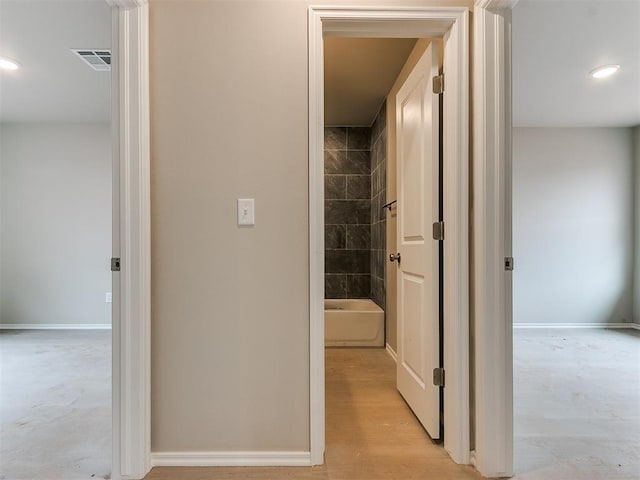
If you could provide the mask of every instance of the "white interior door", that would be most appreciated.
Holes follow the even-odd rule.
[[[433,369],[439,367],[440,330],[439,325],[439,244],[432,236],[432,223],[439,221],[439,109],[438,96],[432,93],[432,78],[438,74],[437,50],[432,43],[428,48],[397,94],[396,101],[397,142],[398,250],[400,257],[397,281],[398,335],[397,388],[431,437],[436,440],[440,435],[440,396],[439,387],[433,385]]]

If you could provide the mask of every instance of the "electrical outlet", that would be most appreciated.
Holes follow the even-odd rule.
[[[112,303],[112,292],[106,292],[105,295],[105,303]]]

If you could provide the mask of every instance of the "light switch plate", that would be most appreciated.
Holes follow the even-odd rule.
[[[254,198],[248,199],[238,199],[237,206],[238,226],[250,226],[255,225],[255,215]]]

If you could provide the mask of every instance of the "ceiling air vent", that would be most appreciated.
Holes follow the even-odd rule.
[[[107,49],[100,49],[96,50],[90,49],[70,49],[75,54],[94,70],[99,71],[111,71],[111,51]]]

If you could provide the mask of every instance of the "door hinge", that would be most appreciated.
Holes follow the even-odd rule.
[[[434,368],[433,373],[433,384],[436,386],[444,387],[445,385],[445,372],[444,368]]]
[[[120,258],[111,258],[111,271],[113,272],[117,272],[121,270],[121,262]]]
[[[513,271],[514,269],[514,258],[510,256],[504,258],[505,263],[504,267],[506,271]]]
[[[442,222],[434,222],[433,225],[433,239],[441,241],[444,240],[444,222],[440,221]]]
[[[433,93],[436,94],[442,94],[444,91],[444,76],[445,75],[441,74],[440,75],[433,77]]]

